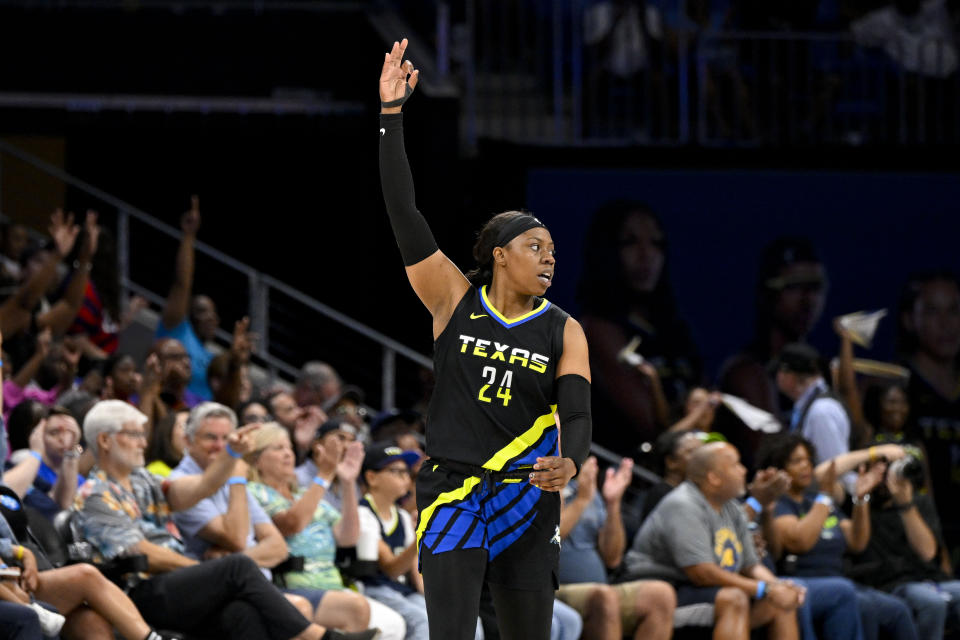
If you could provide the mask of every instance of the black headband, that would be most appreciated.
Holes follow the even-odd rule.
[[[528,214],[523,214],[512,219],[504,226],[498,234],[494,246],[497,247],[505,247],[513,239],[523,233],[531,229],[545,227],[545,226],[540,220],[533,216]]]

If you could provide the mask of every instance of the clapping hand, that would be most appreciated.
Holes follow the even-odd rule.
[[[343,451],[342,458],[337,467],[336,474],[339,479],[344,482],[354,482],[359,475],[365,453],[363,444],[359,441],[354,441],[347,444]]]
[[[748,488],[749,494],[757,500],[766,509],[775,502],[789,489],[790,483],[789,475],[785,471],[770,467],[768,468],[759,470],[755,475],[753,481]]]
[[[612,467],[607,468],[604,482],[602,490],[602,496],[608,504],[620,501],[624,494],[632,479],[634,462],[632,458],[625,457],[621,460],[620,464],[616,470]]]
[[[391,52],[386,53],[379,83],[379,90],[381,103],[388,103],[405,98],[408,94],[407,86],[411,91],[417,86],[420,71],[415,69],[413,63],[409,60],[403,60],[404,54],[409,42],[405,37],[401,42],[394,42]],[[382,113],[398,113],[402,110],[400,105],[393,107],[382,107]]]
[[[856,496],[859,500],[871,492],[877,486],[883,481],[887,466],[886,462],[880,461],[868,467],[864,465],[859,466],[855,487]]]
[[[231,348],[231,353],[236,360],[241,363],[248,363],[253,350],[257,335],[249,331],[250,320],[249,317],[245,317],[235,323]]]
[[[80,230],[79,226],[74,224],[74,215],[72,212],[65,215],[61,208],[57,208],[51,216],[51,218],[48,230],[56,246],[61,258],[66,257],[72,250]]]

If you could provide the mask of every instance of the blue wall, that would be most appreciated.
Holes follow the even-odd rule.
[[[547,297],[577,315],[574,293],[580,270],[583,235],[592,212],[607,199],[628,198],[645,201],[662,216],[670,244],[670,268],[681,311],[691,326],[711,379],[724,357],[736,351],[752,335],[755,276],[762,246],[781,234],[804,234],[813,240],[825,263],[830,281],[826,310],[810,340],[827,355],[834,354],[837,344],[829,321],[833,316],[857,310],[887,307],[893,315],[906,274],[920,269],[945,267],[960,271],[960,178],[949,174],[893,174],[790,172],[531,169],[528,177],[527,206],[549,225],[558,249],[558,276]],[[895,322],[892,315],[883,320],[871,351],[857,352],[865,358],[892,358]]]

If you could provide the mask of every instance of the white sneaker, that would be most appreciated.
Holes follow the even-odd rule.
[[[33,603],[29,606],[37,613],[43,634],[48,637],[57,637],[65,622],[65,616],[51,611],[43,607],[37,603]]]

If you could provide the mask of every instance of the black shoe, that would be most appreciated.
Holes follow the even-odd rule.
[[[376,640],[380,635],[380,630],[377,628],[370,629],[358,632],[346,632],[330,629],[324,637],[324,640]]]

